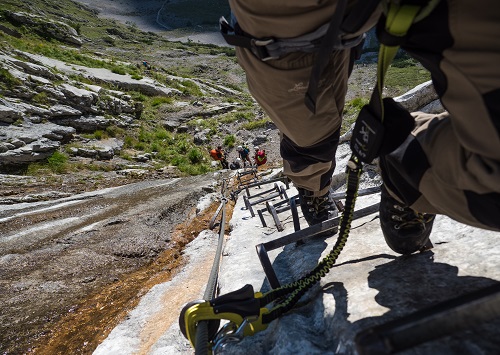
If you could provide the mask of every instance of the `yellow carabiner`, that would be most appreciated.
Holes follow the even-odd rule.
[[[208,320],[209,336],[211,342],[216,334],[220,324],[220,320],[226,320],[234,324],[239,328],[245,319],[246,319],[243,335],[246,336],[252,335],[267,328],[267,324],[263,324],[262,319],[263,315],[269,313],[268,309],[260,306],[259,298],[263,296],[261,292],[253,293],[253,289],[249,284],[241,289],[215,299],[208,301],[201,300],[188,303],[181,312],[179,319],[179,325],[182,333],[189,341],[194,348],[195,346],[196,329],[199,322]]]
[[[195,342],[197,324],[201,321],[223,320],[223,319],[233,323],[238,327],[242,324],[244,318],[240,315],[236,313],[225,312],[216,314],[209,301],[193,305],[188,308],[183,312],[185,335],[193,347],[197,346]],[[250,336],[267,328],[267,324],[262,324],[262,315],[270,311],[266,308],[261,308],[258,316],[252,317],[246,317],[249,321],[243,332],[244,336]]]

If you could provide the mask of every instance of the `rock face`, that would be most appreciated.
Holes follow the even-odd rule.
[[[41,35],[46,37],[53,38],[66,43],[80,46],[83,42],[74,28],[65,23],[58,21],[54,21],[48,20],[44,17],[36,15],[30,13],[5,11],[5,16],[13,22],[22,25],[26,25],[33,28]]]
[[[88,68],[74,65],[70,66],[63,62],[38,55],[15,51],[14,53],[0,52],[0,65],[9,72],[10,85],[3,85],[0,90],[3,96],[0,100],[0,168],[25,164],[46,159],[64,144],[73,141],[83,142],[78,135],[82,133],[89,133],[115,126],[126,129],[135,125],[143,110],[142,104],[133,100],[125,91],[137,90],[145,94],[167,96],[179,93],[178,89],[173,89],[147,78],[136,80],[127,75],[118,75],[106,69]],[[234,110],[238,105],[234,103],[218,103],[207,105],[196,101],[191,104],[187,102],[177,102],[178,110],[175,117],[166,119],[162,124],[168,131],[187,132],[188,128],[184,124],[195,117],[206,118]],[[394,99],[411,111],[420,110],[432,113],[443,112],[442,107],[430,81],[420,85],[403,95]],[[70,148],[70,153],[75,156],[90,157],[99,160],[108,160],[118,153],[122,144],[112,147],[101,147],[97,150],[91,147]],[[240,139],[256,145],[261,145],[269,142],[273,129],[268,127],[256,136],[239,130]],[[76,73],[81,74],[96,81],[112,84],[125,90],[106,90],[102,86],[86,84],[70,79],[68,75]],[[219,94],[227,92],[234,94],[234,90],[220,86],[214,87],[205,82],[189,79],[190,84],[198,84],[202,92]],[[195,144],[204,145],[211,143],[210,128],[193,132],[193,140]],[[170,80],[183,82],[188,79],[169,76]],[[220,125],[219,131],[224,132],[225,126]]]
[[[75,128],[62,126],[51,123],[42,123],[38,124],[28,123],[20,127],[16,126],[10,127],[0,133],[0,158],[3,165],[28,163],[34,161],[44,159],[51,155],[61,144],[70,141],[75,132]]]
[[[444,109],[442,105],[431,81],[427,81],[417,86],[403,95],[394,98],[395,101],[400,103],[406,109],[411,112],[418,111],[429,113],[440,113],[444,111]]]
[[[168,97],[174,95],[183,95],[179,89],[170,87],[150,78],[135,79],[128,75],[120,75],[103,68],[92,68],[76,65],[70,65],[64,62],[39,55],[13,50],[0,50],[0,65],[4,79],[0,87],[0,172],[16,166],[20,166],[45,159],[69,142],[84,143],[81,134],[104,130],[112,126],[126,129],[138,126],[144,108],[141,102],[133,100],[127,92],[136,91],[145,95]],[[189,132],[186,122],[196,117],[203,119],[233,111],[237,108],[238,103],[228,103],[207,99],[206,103],[194,102],[179,102],[175,103],[180,111],[165,120],[163,125],[168,131]],[[168,80],[173,86],[180,87],[184,85],[196,86],[204,96],[236,94],[235,90],[206,80],[190,79],[169,75]],[[115,147],[102,147],[98,151],[90,147],[69,148],[70,153],[75,156],[90,157],[100,160],[108,160],[121,151]],[[195,144],[201,145],[210,144],[209,130],[196,130],[193,134]],[[90,84],[71,79],[77,75],[102,85]],[[121,90],[106,89],[105,85],[115,87]]]
[[[437,216],[431,236],[434,248],[407,256],[398,255],[388,247],[382,234],[377,208],[369,214],[353,220],[349,236],[333,267],[318,279],[293,308],[270,323],[267,328],[252,335],[239,336],[222,332],[220,346],[214,353],[235,354],[390,354],[389,344],[378,342],[376,349],[365,347],[363,352],[358,352],[355,341],[357,334],[378,325],[387,323],[469,293],[494,285],[500,285],[499,253],[500,241],[496,232],[482,230],[461,224],[444,216]],[[291,241],[281,244],[280,238],[291,237],[295,230],[295,220],[290,209],[281,211],[277,214],[283,230],[277,229],[275,220],[265,207],[267,203],[276,205],[283,202],[284,198],[263,193],[271,184],[240,190],[229,223],[230,233],[225,235],[217,284],[221,297],[250,284],[255,292],[266,293],[277,288],[275,281],[270,281],[271,269],[281,286],[288,285],[309,274],[336,246],[338,235],[306,238],[301,246]],[[194,349],[182,335],[177,319],[186,303],[204,298],[204,289],[194,282],[191,269],[216,248],[202,246],[217,237],[200,234],[190,246],[188,266],[172,280],[155,286],[95,350],[96,355],[107,355],[119,349],[120,354],[135,354],[148,347],[151,354],[193,354]],[[409,336],[400,338],[395,343],[398,347],[409,346],[402,354],[417,355],[498,354],[500,317],[486,321],[470,314],[462,319],[452,317],[460,313],[456,310],[443,319],[421,325]],[[345,167],[351,154],[348,142],[340,144],[334,180],[340,181],[335,192],[346,192]],[[374,172],[372,166],[365,165],[365,172],[361,176],[360,189],[381,185],[381,177]],[[355,210],[377,205],[380,201],[380,192],[358,197]],[[164,301],[174,295],[191,296],[182,304]],[[242,307],[251,308],[250,295],[248,303],[235,301],[233,310]],[[261,182],[274,177],[271,171],[264,171],[259,177]],[[308,227],[299,208],[298,215],[302,231]],[[296,196],[297,190],[291,185],[285,190],[288,197]],[[251,214],[245,198],[255,201],[253,211],[263,212]],[[270,264],[265,264],[262,257],[264,243]],[[146,340],[141,334],[151,334],[150,329],[160,330]],[[436,335],[424,341],[418,334]],[[493,308],[484,307],[482,315],[493,312]],[[259,305],[271,309],[276,303]],[[209,267],[205,267],[205,280],[208,280]],[[285,296],[275,302],[284,304]],[[197,267],[195,274],[199,275],[201,268]],[[265,200],[259,203],[253,197]],[[399,330],[408,329],[400,325]],[[278,242],[280,247],[271,245]]]
[[[97,130],[103,130],[112,125],[125,128],[133,124],[134,118],[140,116],[142,107],[124,92],[106,90],[96,85],[87,85],[70,79],[66,75],[54,72],[50,65],[51,60],[44,57],[44,62],[38,61],[29,54],[17,51],[10,53],[3,51],[0,54],[0,64],[10,79],[9,84],[0,86],[1,96],[0,100],[0,167],[25,164],[45,159],[63,144],[70,142],[77,133],[93,132]],[[13,54],[26,59],[24,61],[14,58]]]
[[[239,109],[240,103],[222,102],[220,98],[226,96],[240,96],[241,92],[221,84],[221,80],[211,80],[200,78],[188,78],[167,74],[165,84],[150,77],[134,78],[127,74],[118,74],[104,68],[90,68],[3,46],[0,52],[0,173],[9,171],[14,168],[46,159],[56,151],[62,149],[74,156],[102,160],[110,160],[121,151],[123,144],[94,147],[96,140],[89,141],[81,136],[116,127],[125,130],[138,127],[144,108],[142,103],[131,98],[130,91],[138,92],[144,95],[168,97],[174,95],[181,98],[183,88],[195,87],[204,98],[194,101],[176,101],[160,123],[168,131],[179,133],[190,133],[196,146],[222,145],[225,136],[234,135],[238,141],[260,146],[265,145],[272,161],[279,162],[279,139],[277,129],[271,124],[258,130],[246,130],[235,124],[217,123],[215,127],[198,126],[193,127],[186,124],[194,119],[206,120]],[[78,48],[85,41],[77,29],[63,22],[50,20],[40,15],[17,11],[5,11],[4,16],[10,23],[24,26],[46,38],[55,39]],[[430,83],[426,83],[399,98],[400,102],[411,110],[417,108],[435,112],[442,109]],[[370,32],[364,47],[377,47],[374,34]],[[9,36],[22,37],[19,33],[3,25],[0,30]],[[107,33],[111,36],[128,37],[118,29],[108,28]],[[210,70],[210,66],[200,63],[196,70]],[[62,147],[70,143],[71,147]]]
[[[353,220],[349,237],[334,266],[307,292],[293,309],[269,324],[267,329],[252,336],[244,337],[241,342],[228,341],[223,353],[234,354],[289,354],[293,353],[316,354],[358,354],[354,340],[359,332],[468,293],[496,284],[500,281],[500,271],[497,266],[500,259],[498,233],[463,225],[444,216],[438,216],[431,235],[434,249],[404,257],[395,253],[386,244],[380,228],[378,212]],[[254,247],[294,233],[294,229],[289,210],[279,214],[284,230],[278,232],[270,214],[264,211],[265,228],[258,216],[252,217],[240,195],[231,220],[231,233],[225,245],[219,280],[221,296],[249,284],[253,285],[255,291],[267,292],[271,289],[269,280]],[[455,331],[443,337],[420,344],[403,354],[497,354],[500,344],[497,334],[500,320],[479,323],[474,328],[458,331],[458,324],[472,326],[466,321],[447,321],[425,325],[438,335],[448,327]],[[275,275],[282,286],[295,281],[306,275],[334,248],[338,234],[326,238],[310,237],[302,246],[292,243],[267,251]],[[339,159],[334,175],[345,183],[344,170],[350,155],[348,143],[339,145]],[[360,189],[381,185],[380,176],[368,170],[361,175]],[[356,210],[378,203],[380,199],[379,192],[357,198]],[[418,337],[416,331],[414,339],[401,339],[398,345],[409,344]],[[289,197],[297,195],[292,185],[287,191]],[[379,343],[380,354],[391,353]],[[250,197],[259,194],[259,189],[250,190]],[[345,184],[341,184],[336,192],[346,191]],[[301,229],[308,227],[301,216]],[[255,210],[262,208],[262,204],[253,206]],[[160,339],[157,344],[167,345]],[[364,354],[373,353],[365,349]],[[277,197],[273,203],[281,201]]]
[[[17,51],[10,53],[0,50],[0,64],[8,75],[10,84],[0,86],[0,93],[4,96],[0,100],[0,168],[9,166],[26,164],[45,159],[63,144],[75,139],[79,133],[89,133],[115,126],[126,129],[134,126],[141,115],[143,108],[142,103],[133,100],[126,92],[134,90],[146,95],[167,96],[181,93],[178,89],[170,88],[148,78],[134,79],[127,75],[120,75],[103,68],[90,68],[74,65],[70,66],[63,62],[38,55]],[[176,121],[165,122],[165,127],[174,130],[186,120],[196,116],[208,117],[235,109],[235,104],[227,104],[203,107]],[[110,159],[117,152],[116,147],[105,147],[97,152],[89,153],[85,148],[71,149],[72,154],[86,157],[91,156],[97,159]],[[101,86],[87,84],[70,79],[68,75],[77,73],[95,81],[111,84],[124,90],[107,90]],[[215,89],[205,83],[199,83],[200,90],[219,94],[224,92],[223,86]],[[206,132],[199,132],[194,140],[201,144],[207,143]],[[186,79],[169,76],[173,82]],[[191,84],[197,85],[197,81],[191,80]],[[54,67],[60,72],[54,72]]]

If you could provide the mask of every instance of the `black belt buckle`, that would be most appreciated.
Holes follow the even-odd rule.
[[[277,59],[279,57],[277,57],[270,55],[266,47],[266,46],[275,42],[275,40],[271,38],[269,39],[257,39],[253,38],[251,41],[251,49],[252,53],[260,59],[260,60],[265,61],[273,59]]]

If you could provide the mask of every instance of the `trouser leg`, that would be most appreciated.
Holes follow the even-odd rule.
[[[320,142],[308,147],[301,147],[296,144],[286,136],[282,137],[280,148],[281,155],[284,160],[284,172],[294,183],[298,187],[316,192],[315,195],[320,196],[327,192],[330,186],[332,174],[335,168],[335,155],[339,140],[340,130],[337,130],[330,136]]]
[[[500,42],[497,37],[500,32],[500,11],[496,0],[481,0],[477,2],[450,0],[441,2],[431,15],[413,26],[404,48],[427,67],[432,72],[434,85],[447,112],[440,115],[416,113],[416,128],[402,145],[381,160],[384,181],[393,193],[417,211],[444,214],[463,223],[487,229],[500,230],[500,65]]]
[[[238,61],[246,71],[249,90],[276,125],[282,134],[281,154],[284,160],[284,172],[297,186],[313,192],[317,196],[324,194],[329,188],[328,184],[335,167],[335,155],[347,87],[349,59],[349,50],[336,51],[331,55],[329,63],[323,74],[318,90],[316,114],[311,113],[305,105],[304,100],[311,69],[315,59],[315,54],[293,53],[279,60],[262,62],[245,49],[237,49]]]

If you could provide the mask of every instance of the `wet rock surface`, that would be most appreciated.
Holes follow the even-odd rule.
[[[136,300],[142,288],[147,288],[151,278],[167,278],[182,263],[181,250],[188,241],[196,236],[197,204],[201,197],[213,194],[215,181],[212,175],[198,177],[146,180],[116,187],[35,202],[3,204],[0,213],[0,301],[2,308],[0,319],[0,353],[12,354],[33,351],[40,353],[70,352],[75,349],[90,349],[106,331],[107,327]],[[182,222],[185,230],[173,233]],[[76,341],[73,337],[75,328],[80,335]]]

